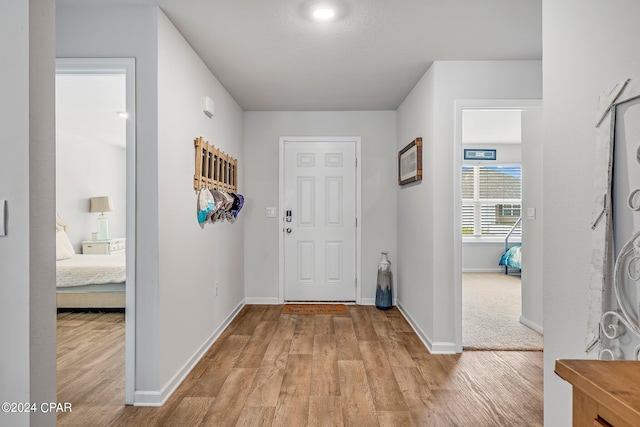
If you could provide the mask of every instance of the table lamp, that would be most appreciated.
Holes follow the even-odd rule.
[[[94,197],[90,198],[90,213],[101,213],[98,217],[97,222],[98,240],[109,240],[109,228],[108,219],[104,212],[113,212],[113,205],[111,196],[101,196],[99,197]]]

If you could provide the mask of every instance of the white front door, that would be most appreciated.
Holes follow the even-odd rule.
[[[284,141],[284,207],[285,211],[284,234],[284,300],[289,301],[356,301],[356,147],[354,141],[336,142],[306,142]]]

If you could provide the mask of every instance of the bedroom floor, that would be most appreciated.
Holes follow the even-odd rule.
[[[541,352],[470,352],[459,355],[431,355],[396,308],[383,312],[371,306],[348,306],[348,315],[302,315],[282,314],[282,306],[251,305],[243,309],[162,408],[124,407],[124,318],[123,314],[87,315],[58,315],[58,402],[72,402],[73,412],[59,414],[58,425],[178,425],[255,426],[288,425],[378,425],[382,426],[467,425],[543,425],[543,362]]]
[[[521,280],[519,276],[507,275],[500,273],[462,273],[463,295],[463,350],[524,350],[543,351],[543,336],[539,333],[520,323],[522,301]]]

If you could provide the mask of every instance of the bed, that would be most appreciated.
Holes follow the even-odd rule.
[[[520,216],[515,222],[505,237],[505,251],[500,260],[499,263],[500,266],[504,266],[504,274],[509,274],[509,268],[515,269],[519,270],[514,274],[519,274],[521,270],[521,244],[510,245],[509,240],[514,231],[520,225],[522,220],[522,216]]]
[[[123,309],[125,305],[126,262],[124,253],[105,255],[93,255],[76,254],[66,233],[68,225],[66,221],[57,216],[56,221],[56,296],[58,309]]]
[[[502,256],[498,265],[505,266],[505,274],[509,274],[509,268],[512,268],[520,270],[521,268],[521,245],[516,245],[508,248]]]

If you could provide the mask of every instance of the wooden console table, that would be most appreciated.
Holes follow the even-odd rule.
[[[565,380],[573,385],[573,427],[580,427],[587,426],[592,427],[604,426],[625,427],[635,427],[640,426],[640,362],[636,361],[567,360],[556,360],[555,373]]]

